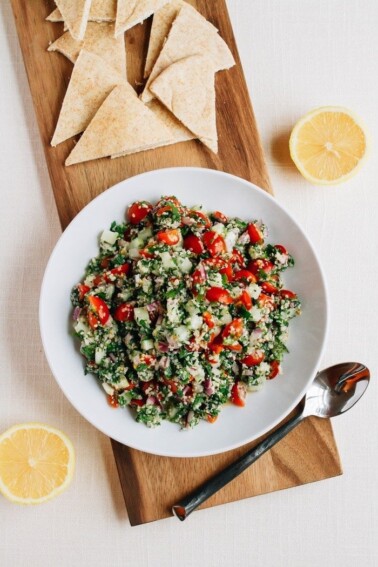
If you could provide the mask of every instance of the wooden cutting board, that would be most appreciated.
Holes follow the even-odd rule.
[[[114,160],[105,159],[65,168],[63,164],[75,142],[70,140],[53,149],[49,146],[72,69],[72,64],[60,54],[46,52],[47,46],[63,33],[63,25],[46,22],[45,18],[55,7],[52,0],[12,0],[16,24],[60,220],[63,230],[79,211],[101,192],[122,180],[139,173],[163,167],[178,166],[201,166],[229,172],[253,182],[268,191],[272,192],[256,125],[226,6],[225,0],[192,0],[192,4],[217,27],[233,52],[237,65],[231,71],[218,73],[216,79],[219,140],[219,153],[217,157],[195,140]],[[154,456],[134,450],[112,441],[113,449],[131,525],[136,525],[171,516],[171,506],[216,472],[238,457],[254,443],[218,456],[190,459],[177,459]],[[341,474],[341,466],[330,422],[314,418],[303,423],[248,470],[205,503],[204,508],[335,476]],[[150,25],[149,21],[130,30],[125,36],[128,65],[128,80],[135,86],[141,85]]]

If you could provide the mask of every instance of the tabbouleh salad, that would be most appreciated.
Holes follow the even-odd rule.
[[[286,351],[289,320],[300,313],[300,301],[295,293],[284,288],[281,275],[286,268],[293,266],[294,260],[283,245],[266,243],[267,228],[260,220],[246,222],[238,218],[228,218],[219,211],[207,214],[198,207],[192,208],[183,205],[174,197],[163,197],[154,205],[145,201],[135,202],[127,209],[126,222],[114,223],[100,236],[99,255],[89,262],[83,282],[74,287],[71,294],[75,334],[80,340],[80,350],[86,361],[85,372],[94,374],[104,388],[111,407],[131,406],[135,411],[136,421],[155,427],[164,419],[178,424],[183,428],[192,428],[202,419],[214,423],[223,405],[229,401],[239,406],[245,406],[247,392],[260,389],[266,380],[274,379],[281,371],[281,361]]]

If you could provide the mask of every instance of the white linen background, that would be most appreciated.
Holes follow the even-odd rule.
[[[77,451],[77,467],[74,481],[68,491],[53,501],[37,507],[17,507],[0,497],[0,566],[9,567],[126,565],[135,566],[255,566],[314,567],[323,565],[349,567],[378,565],[377,535],[378,531],[377,360],[377,304],[375,288],[378,275],[377,250],[378,170],[373,148],[369,161],[352,181],[334,188],[313,188],[297,173],[288,156],[287,136],[296,120],[311,108],[323,105],[343,105],[352,109],[365,121],[373,140],[378,136],[378,76],[377,53],[378,7],[376,0],[228,0],[229,9],[277,200],[289,209],[309,235],[319,252],[328,280],[332,310],[329,338],[321,367],[345,360],[359,360],[370,367],[374,379],[365,398],[348,414],[332,421],[344,469],[342,477],[198,512],[182,525],[174,518],[134,528],[129,527],[109,440],[84,421],[68,403],[56,384],[45,361],[38,330],[38,297],[44,267],[60,232],[58,220],[9,1],[0,0],[0,102],[1,116],[0,155],[1,194],[0,255],[1,259],[0,432],[15,423],[36,420],[60,427],[71,437]]]

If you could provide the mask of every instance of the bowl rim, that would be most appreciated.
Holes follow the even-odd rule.
[[[40,289],[38,317],[40,333],[45,356],[54,379],[67,399],[79,414],[96,429],[108,437],[130,448],[154,455],[173,458],[190,458],[205,457],[224,453],[241,447],[267,434],[287,417],[300,402],[318,371],[317,368],[324,352],[329,332],[329,292],[323,268],[315,248],[310,239],[291,213],[267,191],[253,183],[233,174],[208,168],[185,166],[183,167],[171,167],[155,169],[132,176],[104,190],[82,208],[66,227],[55,244],[46,265]],[[122,438],[115,435],[111,435],[102,427],[97,424],[91,419],[83,415],[69,393],[67,393],[61,380],[57,377],[59,374],[46,346],[47,342],[42,321],[44,308],[43,300],[50,267],[64,240],[66,233],[70,227],[79,224],[87,209],[107,198],[109,192],[136,179],[156,175],[162,171],[168,171],[175,173],[195,172],[201,174],[230,178],[248,187],[252,187],[261,192],[284,212],[299,231],[314,255],[324,292],[324,331],[319,351],[314,368],[305,385],[283,414],[281,414],[266,427],[239,442],[232,443],[222,448],[213,450],[196,450],[191,453],[177,451],[173,453],[168,451],[155,451],[143,448],[137,443],[125,443]]]

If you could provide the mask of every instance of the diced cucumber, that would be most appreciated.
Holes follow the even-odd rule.
[[[160,255],[162,262],[164,268],[167,269],[175,268],[176,266],[176,264],[174,262],[172,257],[169,252],[162,252]]]
[[[181,271],[181,272],[186,273],[190,273],[190,272],[192,268],[192,262],[188,259],[190,258],[183,258],[179,257],[177,260],[178,265]]]
[[[87,334],[90,330],[88,326],[84,321],[83,318],[79,318],[75,324],[74,326],[74,330],[78,333],[82,332],[85,334]]]
[[[225,237],[225,241],[226,247],[228,252],[232,252],[238,238],[238,232],[236,229],[232,229],[226,233]]]
[[[154,345],[154,344],[153,340],[149,339],[146,339],[141,341],[141,347],[143,351],[147,351],[153,349]]]
[[[257,299],[259,296],[261,291],[261,287],[258,285],[254,283],[251,283],[247,288],[247,290],[252,299]]]
[[[140,239],[143,241],[146,241],[152,237],[152,231],[151,227],[146,227],[139,232],[138,237]]]
[[[104,348],[98,347],[95,351],[95,362],[96,364],[100,364],[103,359],[106,355],[106,352]]]
[[[108,383],[104,382],[102,384],[103,388],[107,394],[111,396],[112,395],[114,394],[114,390]]]
[[[185,306],[185,310],[191,315],[198,313],[200,311],[199,307],[193,300],[189,300],[186,304]]]
[[[141,322],[144,322],[150,325],[150,320],[148,311],[146,307],[138,307],[134,308],[134,315],[135,319],[138,324],[141,324]]]
[[[203,322],[203,318],[195,313],[188,318],[188,325],[192,330],[196,330],[200,328],[201,328]]]
[[[211,229],[211,230],[217,233],[217,234],[224,235],[225,231],[225,225],[221,223],[215,223]]]
[[[188,328],[184,326],[180,326],[175,329],[175,334],[181,343],[182,342],[186,342],[189,338],[190,333]]]
[[[102,243],[106,243],[111,245],[111,246],[115,244],[119,236],[119,233],[108,230],[104,230],[102,234],[101,235],[100,240]]]
[[[262,316],[261,311],[260,309],[255,306],[253,306],[249,312],[253,321],[256,322],[260,321]]]

